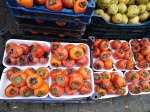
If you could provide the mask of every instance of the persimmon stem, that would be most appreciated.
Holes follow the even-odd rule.
[[[52,5],[56,4],[56,0],[49,0],[49,4]]]
[[[80,2],[79,5],[82,9],[83,8],[87,5],[87,2],[85,0],[84,2]]]

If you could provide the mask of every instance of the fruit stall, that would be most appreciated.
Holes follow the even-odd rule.
[[[1,77],[0,84],[0,102],[22,102],[67,103],[92,103],[98,100],[119,97],[123,97],[128,94],[133,95],[141,95],[150,93],[150,41],[149,42],[150,34],[150,0],[67,0],[7,0],[7,5],[11,10],[17,28],[19,33],[17,34],[12,34],[6,29],[0,30],[0,35],[3,40],[3,48],[0,66]]]

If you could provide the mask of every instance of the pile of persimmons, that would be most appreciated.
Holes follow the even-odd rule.
[[[10,80],[11,83],[5,88],[5,95],[8,97],[14,97],[18,95],[20,95],[24,97],[26,97],[33,96],[33,95],[37,97],[42,97],[48,94],[49,90],[49,86],[48,86],[47,82],[43,81],[47,79],[48,79],[49,75],[49,73],[48,69],[44,67],[40,67],[36,70],[33,68],[27,68],[23,71],[16,67],[13,67],[9,68],[6,72],[7,79]]]
[[[73,9],[75,14],[84,13],[88,4],[87,0],[17,0],[18,5],[22,6],[26,8],[31,8],[35,5],[39,5],[40,6],[44,5],[45,6],[47,10],[54,11],[60,11],[64,8],[71,9]]]
[[[54,68],[59,67],[63,65],[65,67],[73,67],[75,64],[79,66],[86,66],[89,62],[89,60],[86,54],[87,54],[88,51],[89,53],[88,48],[85,44],[79,44],[78,46],[74,46],[76,45],[69,43],[71,44],[66,44],[65,46],[61,46],[63,45],[59,42],[53,42],[51,45],[51,50],[53,54],[51,59],[50,61],[50,65]]]

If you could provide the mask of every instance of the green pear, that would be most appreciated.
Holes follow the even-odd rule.
[[[118,6],[118,12],[122,14],[124,14],[127,10],[127,6],[125,4],[121,3],[119,3]]]
[[[118,0],[120,4],[121,3],[122,3],[126,4],[130,1],[128,0]]]
[[[104,9],[109,7],[110,5],[110,0],[97,0],[97,4],[98,8],[100,8]]]
[[[109,8],[107,9],[107,13],[111,15],[115,15],[118,11],[118,6],[115,4],[111,4]]]
[[[146,5],[146,10],[149,11],[150,11],[150,0]]]
[[[139,16],[139,21],[143,21],[147,20],[149,16],[149,12],[147,10],[146,12],[140,15]]]
[[[127,24],[128,22],[128,18],[126,14],[123,14],[122,17],[122,22],[120,23]]]
[[[130,1],[126,4],[129,5],[134,5],[135,1],[136,0],[128,0]]]
[[[111,18],[111,16],[109,14],[105,13],[104,12],[104,16],[103,16],[105,20],[110,22]]]
[[[150,0],[137,0],[138,4],[145,4]]]
[[[129,18],[129,19],[128,23],[131,24],[139,24],[139,18],[140,17],[136,16],[132,18]]]
[[[104,11],[101,9],[97,9],[93,12],[98,15],[104,16]]]
[[[130,5],[127,10],[126,16],[127,15],[129,17],[134,18],[132,17],[138,16],[138,15],[140,11],[137,5]]]
[[[122,15],[119,13],[118,13],[113,16],[112,17],[112,22],[117,23],[121,23],[122,21]]]
[[[140,4],[139,6],[138,4],[139,11],[140,9],[139,14],[143,14],[146,10],[146,5],[142,4]]]
[[[118,0],[111,0],[110,3],[111,4],[118,4]]]

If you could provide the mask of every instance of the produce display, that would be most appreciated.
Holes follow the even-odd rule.
[[[40,98],[44,98],[48,96],[49,88],[48,81],[49,83],[49,70],[47,68],[43,67],[33,67],[35,68],[29,67],[22,67],[24,68],[16,67],[12,67],[8,68],[5,68],[2,75],[0,85],[0,91],[1,89],[0,98],[3,99],[27,99]]]
[[[149,84],[150,76],[150,71],[148,70],[146,70],[142,69],[144,70],[139,70],[127,71],[125,72],[125,76],[128,82],[128,86],[130,94],[133,95],[134,95],[149,94],[150,92],[150,82]]]
[[[95,10],[95,14],[102,16],[106,21],[110,21],[115,23],[128,24],[140,24],[140,23],[145,21],[149,19],[150,17],[150,1],[148,0],[96,0],[96,2],[97,6]]]
[[[18,5],[22,6],[26,8],[32,8],[34,5],[39,6],[45,6],[46,9],[51,11],[55,11],[59,12],[57,11],[62,11],[63,8],[69,9],[73,9],[75,14],[77,14],[84,13],[88,4],[88,1],[86,0],[16,0],[18,4]]]
[[[99,95],[99,99],[112,98],[112,97],[125,96],[128,92],[127,83],[122,72],[120,71],[105,71],[101,72],[94,72],[94,78],[95,86],[95,90]]]
[[[109,41],[104,39],[105,40],[96,39],[96,40],[93,45],[94,50],[93,51],[92,56],[93,54],[93,70],[97,71],[108,70],[112,70],[113,68],[112,52],[111,48],[110,47],[110,43]]]
[[[150,43],[148,38],[144,38],[140,39],[134,39],[130,40],[130,46],[132,47],[132,51],[135,55],[134,54],[134,58],[136,62],[136,68],[139,69],[148,69],[150,66]]]
[[[3,61],[4,66],[8,67],[13,66],[38,66],[42,65],[43,66],[47,66],[49,61],[50,49],[50,44],[48,42],[38,41],[24,40],[20,40],[12,39],[8,41],[7,41],[4,54]]]
[[[83,67],[83,66],[79,68],[68,68],[64,69],[60,68],[54,69],[51,70],[50,74],[52,81],[50,81],[50,90],[49,94],[51,98],[55,98],[59,99],[63,98],[67,99],[68,98],[81,98],[91,96],[94,92],[94,84],[93,73],[92,69],[88,67]]]
[[[89,45],[87,45],[83,43],[64,43],[56,42],[52,42],[51,44],[51,48],[52,56],[50,58],[50,64],[51,68],[64,67],[75,67],[86,66],[90,66],[90,50],[88,46]]]
[[[135,66],[135,62],[133,56],[134,58],[134,55],[130,48],[129,43],[127,41],[123,40],[111,40],[110,43],[111,43],[111,47],[113,50],[113,58],[115,65],[114,63],[114,68],[117,70],[125,71],[126,70],[134,70]]]

